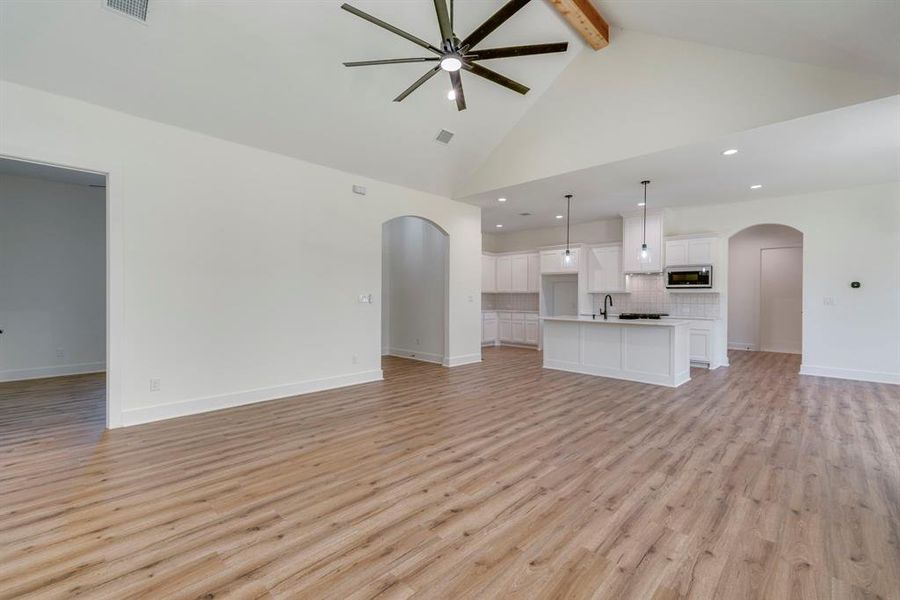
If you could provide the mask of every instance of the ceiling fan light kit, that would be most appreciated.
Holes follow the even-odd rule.
[[[453,94],[459,111],[467,109],[460,71],[464,70],[523,95],[529,91],[528,87],[480,65],[477,61],[531,55],[566,52],[568,42],[552,43],[476,50],[475,46],[527,4],[531,0],[510,0],[487,20],[461,41],[453,31],[453,0],[449,0],[449,8],[446,0],[433,0],[442,42],[436,46],[352,6],[345,3],[341,8],[405,39],[435,54],[435,56],[408,58],[358,61],[342,63],[348,67],[352,67],[423,62],[439,62],[394,99],[395,103],[401,101],[441,70],[449,73]]]

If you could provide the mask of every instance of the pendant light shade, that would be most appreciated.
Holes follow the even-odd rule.
[[[650,260],[650,255],[646,239],[647,209],[647,187],[651,180],[645,180],[640,183],[643,185],[643,193],[644,197],[643,202],[643,234],[640,255],[640,261],[647,264]]]
[[[572,194],[566,194],[565,197],[567,201],[566,218],[566,247],[563,259],[565,265],[567,266],[571,265],[573,258],[570,252],[569,244],[570,238],[570,213]]]

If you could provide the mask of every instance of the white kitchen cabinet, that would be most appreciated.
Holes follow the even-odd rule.
[[[525,321],[525,343],[531,345],[539,345],[540,329],[540,325],[539,321]]]
[[[594,246],[587,249],[588,271],[588,292],[594,293],[625,292],[625,283],[622,265],[622,250],[621,245],[610,245]]]
[[[516,292],[528,292],[528,259],[527,255],[515,255],[510,257],[511,281],[511,291]]]
[[[700,330],[691,328],[689,332],[689,354],[691,362],[710,363],[712,358],[711,337],[710,332],[705,330]]]
[[[719,367],[718,350],[718,339],[720,334],[721,320],[699,319],[676,317],[668,317],[674,320],[683,320],[689,322],[689,359],[692,364],[706,366],[713,369]]]
[[[498,336],[498,322],[496,313],[483,313],[482,324],[482,345],[492,345],[496,343]]]
[[[536,293],[540,291],[541,281],[540,254],[527,254],[527,291]]]
[[[644,236],[643,218],[642,214],[635,214],[623,216],[623,248],[622,253],[623,269],[625,273],[653,273],[662,271],[664,246],[663,241],[663,221],[661,213],[648,211],[646,227],[646,241],[648,248],[648,258],[642,259],[641,253]]]
[[[508,292],[512,291],[512,256],[501,256],[497,257],[496,268],[496,292]]]
[[[564,259],[565,255],[565,249],[544,250],[540,252],[540,269],[541,273],[577,273],[579,260],[580,248],[570,248],[571,259],[567,264]]]
[[[665,242],[665,266],[702,265],[715,265],[717,256],[718,238],[714,237],[699,237],[693,238],[670,239]]]
[[[497,260],[495,256],[489,255],[482,255],[482,292],[487,293],[491,293],[496,292],[496,264]]]
[[[525,330],[525,321],[524,320],[520,321],[511,321],[511,342],[519,344],[524,344],[526,339]]]

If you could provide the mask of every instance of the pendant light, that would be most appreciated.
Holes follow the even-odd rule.
[[[564,257],[563,259],[566,266],[571,265],[573,257],[570,252],[569,244],[570,238],[570,214],[571,200],[574,196],[571,194],[566,194],[565,197],[567,201],[566,220],[566,247]]]
[[[647,204],[647,186],[650,182],[650,180],[645,180],[641,182],[644,188],[643,193],[644,197],[643,202],[643,235],[640,256],[641,260],[645,262],[649,262],[649,253],[646,241]]]

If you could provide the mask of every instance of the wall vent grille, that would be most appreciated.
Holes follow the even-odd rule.
[[[146,22],[147,18],[148,6],[149,0],[106,0],[107,7],[116,11],[143,22]]]
[[[455,134],[451,132],[443,129],[442,128],[435,138],[435,141],[443,144],[447,144],[450,142],[454,135]]]

